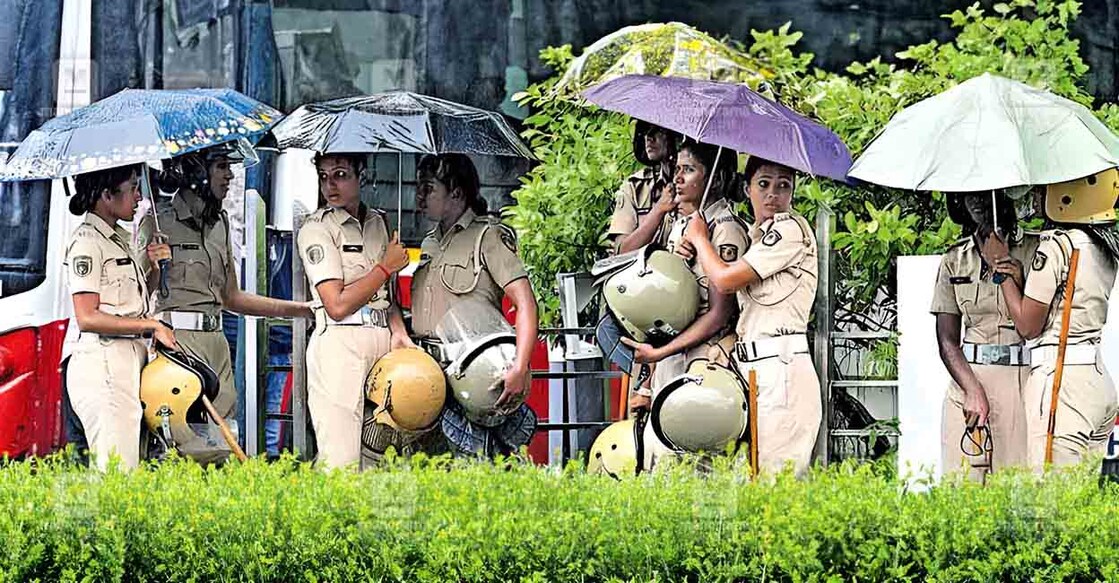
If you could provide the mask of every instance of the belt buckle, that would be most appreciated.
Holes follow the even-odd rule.
[[[360,311],[362,324],[368,326],[387,327],[386,311],[382,310],[374,309],[365,305]]]
[[[203,331],[215,331],[219,328],[218,323],[218,317],[213,314],[203,313],[201,318]]]
[[[1011,362],[1010,346],[1006,345],[982,345],[983,357],[981,360],[988,364],[1008,366]]]

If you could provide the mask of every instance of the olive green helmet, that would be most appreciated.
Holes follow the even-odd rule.
[[[645,424],[643,415],[633,419],[628,419],[616,422],[606,427],[596,438],[591,447],[587,460],[587,472],[593,474],[606,474],[616,479],[639,474],[642,470],[644,455],[643,435]]]
[[[684,452],[723,452],[729,444],[737,444],[747,430],[747,389],[739,376],[731,369],[706,359],[696,359],[690,363],[686,373],[670,381],[656,396],[651,407],[651,420],[654,433],[666,445],[674,450]]]
[[[681,257],[651,245],[636,251],[612,258],[597,265],[593,272],[602,283],[603,296],[607,306],[626,335],[639,342],[662,345],[677,335],[693,322],[697,315],[700,301],[699,285],[694,274]]]
[[[523,392],[515,399],[499,408],[494,404],[504,391],[504,374],[516,359],[516,335],[506,333],[496,333],[480,339],[465,348],[459,357],[454,360],[445,371],[453,397],[462,407],[468,420],[486,427],[493,427],[501,424],[508,413],[515,411],[524,401],[526,396]]]

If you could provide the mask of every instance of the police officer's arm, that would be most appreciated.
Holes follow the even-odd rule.
[[[674,185],[670,184],[663,189],[660,197],[647,214],[639,220],[637,229],[627,235],[621,236],[618,245],[618,253],[630,252],[652,243],[664,222],[665,217],[676,208]]]
[[[1000,285],[1008,310],[1018,332],[1024,339],[1033,339],[1039,337],[1044,330],[1051,303],[1055,300],[1060,285],[1063,266],[1057,259],[1063,257],[1063,250],[1055,239],[1047,238],[1040,242],[1033,259],[1030,272],[1023,291],[1011,277],[1006,278]]]
[[[964,357],[960,344],[962,327],[962,318],[953,287],[949,255],[945,255],[939,268],[930,311],[936,316],[936,333],[939,355],[951,377],[965,393],[964,412],[969,415],[977,415],[980,424],[984,424],[989,410],[989,404],[985,389]]]
[[[759,251],[753,248],[743,257],[746,261],[733,261],[729,263],[722,261],[709,237],[708,227],[704,220],[690,220],[683,239],[693,244],[696,260],[708,276],[709,283],[724,293],[730,293],[746,287],[762,279],[749,262],[750,254],[755,254]]]
[[[240,289],[234,261],[230,250],[227,246],[226,253],[226,280],[223,292],[223,307],[237,313],[247,315],[271,317],[302,317],[309,318],[313,317],[308,303],[271,298],[246,292]]]
[[[78,239],[68,251],[67,261],[69,286],[71,291],[75,317],[79,330],[83,332],[110,335],[134,335],[153,336],[163,344],[172,348],[177,348],[173,334],[170,329],[155,319],[122,317],[106,313],[99,309],[101,303],[100,290],[104,258],[96,241]]]
[[[483,265],[494,282],[500,286],[515,308],[516,356],[514,364],[504,377],[506,389],[495,403],[499,406],[503,405],[514,395],[523,393],[529,390],[529,371],[532,354],[538,339],[538,324],[537,305],[526,270],[516,251],[515,233],[505,225],[495,225],[484,234],[481,248]]]

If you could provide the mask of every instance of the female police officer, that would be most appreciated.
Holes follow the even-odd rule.
[[[172,250],[167,295],[156,294],[158,317],[176,330],[179,342],[186,350],[206,362],[219,376],[220,388],[213,404],[218,413],[229,421],[237,402],[229,345],[222,331],[221,314],[223,309],[249,315],[279,317],[312,317],[308,304],[264,297],[241,290],[231,250],[229,220],[222,208],[222,201],[228,193],[233,174],[231,166],[239,153],[223,145],[178,157],[170,161],[167,170],[159,175],[160,189],[176,193],[170,205],[162,205],[158,212],[158,223]]]
[[[298,247],[315,300],[316,330],[307,347],[308,383],[308,403],[318,446],[318,462],[327,468],[344,466],[359,461],[364,407],[363,382],[373,364],[392,348],[414,346],[407,335],[399,309],[390,302],[389,287],[391,276],[408,264],[408,255],[396,236],[390,239],[383,213],[366,207],[360,200],[360,188],[365,167],[365,155],[330,154],[317,156],[315,161],[323,204],[305,220],[298,234]]]
[[[147,361],[147,347],[143,339],[153,337],[165,346],[177,348],[172,330],[150,316],[148,282],[139,259],[130,247],[128,233],[118,225],[118,221],[132,221],[140,197],[137,185],[137,167],[128,166],[79,175],[76,179],[76,193],[69,203],[70,213],[86,216],[69,241],[65,262],[76,322],[80,332],[67,367],[67,390],[74,410],[83,425],[96,466],[104,471],[112,454],[118,455],[124,468],[135,468],[139,463],[142,407],[139,394],[141,370]],[[155,243],[147,246],[147,254],[153,265],[171,255],[167,244]],[[150,276],[158,277],[158,271],[153,271]]]
[[[480,301],[500,312],[503,297],[509,296],[516,310],[515,360],[503,374],[503,391],[496,403],[497,408],[523,399],[530,387],[529,364],[537,339],[537,306],[525,268],[518,255],[513,231],[488,215],[486,203],[481,197],[478,173],[468,156],[460,154],[441,154],[422,157],[417,167],[416,208],[437,224],[422,242],[420,263],[412,281],[412,326],[416,336],[432,338],[437,335],[437,327],[452,306],[464,301]],[[531,412],[524,404],[508,420],[519,427],[499,427],[497,431],[489,431],[467,421],[453,402],[449,402],[442,425],[457,453],[480,454],[509,453],[528,441],[534,421]]]
[[[703,219],[711,233],[711,240],[721,260],[732,263],[745,254],[748,247],[746,227],[737,217],[726,195],[734,187],[736,152],[688,140],[680,146],[674,179],[677,205],[680,211],[667,236],[667,248],[690,260],[695,256],[691,246],[683,240],[684,230],[690,220],[701,220],[692,216],[706,197]],[[690,266],[700,284],[700,306],[698,318],[670,342],[659,348],[625,338],[621,340],[635,349],[635,362],[657,362],[653,377],[653,393],[661,389],[676,377],[684,373],[692,360],[703,357],[728,366],[735,339],[732,323],[736,308],[733,292],[711,291],[702,264],[694,263]],[[652,437],[651,425],[646,432],[646,443],[655,463],[665,452],[665,447]],[[654,394],[643,394],[640,389],[630,404],[633,409],[648,408]]]
[[[820,384],[809,354],[806,332],[817,283],[817,256],[814,235],[806,220],[790,210],[796,175],[790,168],[751,156],[743,173],[754,216],[749,249],[743,256],[731,261],[724,260],[709,237],[706,221],[692,220],[683,236],[695,249],[697,260],[713,285],[723,292],[738,292],[739,314],[734,360],[744,379],[751,369],[756,371],[758,396],[758,447],[760,467],[765,470],[779,470],[791,460],[798,474],[804,473],[809,465],[821,419]]]
[[[1119,237],[1114,228],[1116,217],[1114,206],[1119,190],[1119,173],[1113,168],[1096,175],[1047,187],[1044,207],[1050,228],[1043,232],[1023,288],[1019,282],[1022,265],[1014,261],[1005,244],[995,233],[989,236],[983,248],[984,258],[1001,273],[1012,274],[1000,285],[1017,332],[1031,341],[1031,369],[1023,396],[1026,421],[1028,463],[1035,471],[1045,466],[1052,388],[1057,369],[1057,352],[1063,335],[1067,340],[1053,435],[1052,462],[1059,465],[1076,463],[1093,452],[1102,452],[1113,429],[1119,405],[1114,385],[1100,357],[1099,346],[1119,257]],[[1079,251],[1071,305],[1065,318],[1065,294],[1071,277],[1073,250]]]
[[[945,472],[959,470],[965,458],[973,468],[987,462],[980,456],[990,450],[992,467],[980,468],[980,472],[1022,464],[1026,461],[1025,421],[1021,395],[1029,370],[1029,352],[1013,325],[999,286],[1005,276],[999,274],[981,257],[980,246],[995,231],[1006,234],[1011,258],[1020,265],[1030,261],[1038,244],[1038,236],[1024,232],[1018,227],[1013,202],[1003,193],[978,192],[948,195],[948,216],[963,227],[966,237],[951,247],[942,258],[930,312],[936,315],[936,330],[940,356],[952,379],[944,400],[941,435],[942,459]],[[1018,269],[1016,286],[1023,287],[1022,272]]]

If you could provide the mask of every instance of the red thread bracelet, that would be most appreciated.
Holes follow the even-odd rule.
[[[378,262],[375,266],[376,268],[381,270],[384,273],[386,280],[391,279],[391,275],[383,265],[379,263]]]

